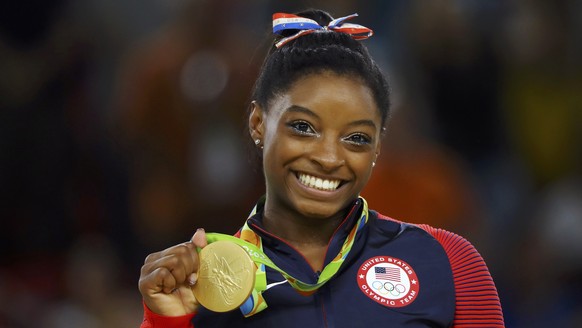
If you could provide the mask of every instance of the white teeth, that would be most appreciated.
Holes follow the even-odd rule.
[[[316,178],[316,182],[315,185],[317,189],[323,189],[323,182],[322,180],[318,178],[317,180]]]
[[[304,185],[308,187],[317,189],[322,190],[331,191],[336,190],[339,185],[341,181],[339,180],[326,180],[312,176],[300,173],[299,176],[299,181]]]

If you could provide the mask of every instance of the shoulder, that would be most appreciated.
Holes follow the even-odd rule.
[[[401,230],[413,229],[419,231],[427,235],[432,239],[437,242],[444,251],[449,261],[452,270],[453,276],[457,277],[468,273],[472,273],[468,276],[464,278],[480,279],[481,275],[484,280],[491,280],[490,274],[485,262],[480,254],[477,250],[468,240],[457,234],[443,229],[437,228],[424,224],[413,224],[400,221],[377,213],[377,217],[380,221],[384,221],[389,224],[396,223],[401,225]]]
[[[479,327],[504,327],[503,316],[497,290],[488,268],[482,256],[470,242],[458,234],[424,224],[411,224],[396,220],[377,213],[378,219],[390,223],[396,223],[408,228],[422,231],[431,236],[443,249],[449,261],[454,283],[456,300],[454,326]]]
[[[377,217],[379,220],[389,224],[397,224],[401,226],[400,230],[411,229],[419,230],[428,235],[437,242],[439,243],[447,255],[452,267],[462,266],[462,264],[471,259],[477,257],[482,259],[475,247],[467,240],[461,236],[452,232],[425,224],[414,224],[408,223],[391,218],[379,213],[376,213]]]

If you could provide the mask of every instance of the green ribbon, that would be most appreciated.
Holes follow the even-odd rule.
[[[357,234],[364,226],[368,219],[368,208],[367,203],[364,199],[360,197],[363,206],[360,217],[345,240],[340,251],[331,262],[326,265],[322,271],[316,283],[307,283],[293,277],[279,267],[263,252],[261,239],[248,225],[248,219],[242,228],[240,237],[217,233],[206,233],[208,243],[219,241],[230,241],[242,247],[249,255],[253,261],[257,264],[256,276],[254,289],[248,300],[241,306],[241,310],[246,317],[251,316],[265,309],[267,305],[261,293],[267,289],[265,266],[277,271],[283,276],[296,291],[303,295],[310,295],[335,276],[351,249],[355,240]],[[250,213],[249,218],[256,214],[258,205]]]

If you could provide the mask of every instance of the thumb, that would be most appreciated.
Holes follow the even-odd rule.
[[[199,228],[194,234],[191,240],[194,245],[201,248],[205,247],[207,244],[206,234],[204,229],[203,228]]]
[[[205,247],[207,244],[206,236],[205,231],[203,228],[199,228],[194,234],[191,239],[191,243],[190,245],[201,248]],[[198,276],[197,272],[192,272],[188,277],[188,283],[191,287],[192,286],[197,282]]]

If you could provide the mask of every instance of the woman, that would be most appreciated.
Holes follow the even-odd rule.
[[[148,256],[142,269],[139,286],[143,296],[145,313],[143,327],[361,327],[372,324],[400,327],[447,327],[452,326],[503,327],[503,319],[496,289],[484,261],[471,244],[453,233],[423,225],[413,225],[394,220],[368,209],[366,202],[359,194],[368,181],[380,151],[380,141],[388,115],[389,102],[386,79],[359,40],[370,36],[372,31],[362,26],[334,20],[325,12],[313,10],[294,15],[274,14],[274,31],[280,34],[266,58],[255,87],[249,120],[250,134],[262,155],[267,192],[236,236],[257,245],[280,269],[258,265],[265,280],[264,288],[254,291],[252,297],[237,311],[214,313],[199,305],[191,289],[196,283],[199,259],[197,249],[207,246],[207,235],[200,228],[190,241]],[[314,286],[313,290],[301,289],[295,280]]]

